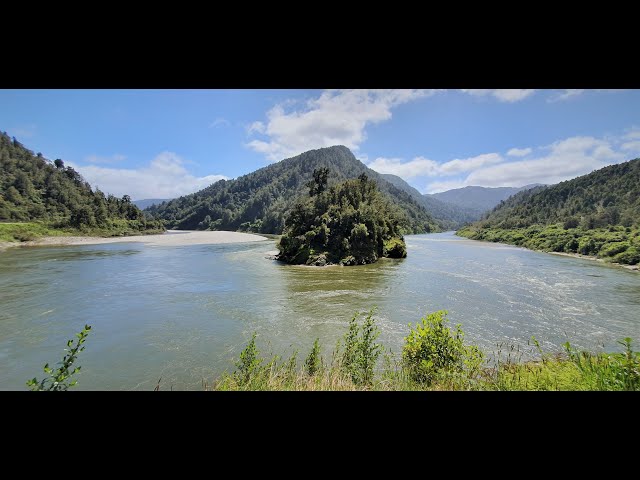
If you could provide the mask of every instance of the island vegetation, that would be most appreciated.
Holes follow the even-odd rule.
[[[507,243],[543,251],[587,255],[622,264],[635,265],[640,263],[640,158],[623,163],[609,166],[583,176],[548,187],[539,187],[519,193],[504,201],[490,212],[480,221],[458,230],[457,234],[472,239]]]
[[[0,133],[0,241],[26,241],[47,235],[86,235],[111,236],[163,232],[163,224],[147,216],[131,202],[130,197],[126,195],[121,198],[105,194],[97,188],[93,189],[74,168],[65,165],[63,160],[57,159],[52,162],[45,158],[40,153],[36,154],[5,133]]]
[[[376,262],[380,257],[403,258],[407,255],[404,239],[400,231],[399,222],[401,212],[381,194],[375,182],[364,173],[354,180],[350,180],[328,187],[329,169],[321,168],[313,171],[313,180],[308,183],[309,196],[295,205],[285,221],[285,230],[278,244],[279,252],[277,259],[292,264],[302,264],[320,266],[335,264],[349,266]]]

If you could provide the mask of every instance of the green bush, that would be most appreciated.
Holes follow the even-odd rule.
[[[382,345],[375,342],[380,333],[373,317],[376,308],[373,308],[367,315],[361,327],[357,321],[360,313],[356,312],[350,321],[348,331],[344,337],[344,350],[342,354],[342,359],[341,366],[347,372],[354,384],[359,385],[368,385],[372,383],[375,365],[382,349]]]
[[[257,348],[255,342],[257,334],[254,332],[250,341],[240,355],[239,361],[236,364],[237,369],[234,375],[237,382],[241,385],[249,383],[253,374],[258,370],[262,362]]]
[[[393,238],[384,242],[383,255],[390,258],[406,258],[407,254],[406,245],[404,241],[398,238]]]
[[[623,264],[634,265],[640,263],[640,249],[634,246],[632,246],[623,252],[618,254],[613,257],[613,261]]]
[[[414,329],[410,323],[410,334],[405,339],[402,355],[404,365],[407,369],[411,378],[415,381],[430,384],[443,374],[460,373],[466,369],[474,371],[480,367],[484,357],[481,351],[475,346],[468,347],[464,345],[464,335],[460,323],[456,325],[454,335],[448,327],[447,311],[440,310],[423,317],[420,323],[416,324]]]
[[[313,376],[320,370],[321,364],[321,360],[319,343],[319,339],[317,337],[313,345],[312,349],[309,354],[305,361],[304,366],[306,372],[309,376]]]
[[[67,341],[67,347],[64,351],[68,352],[60,363],[60,367],[54,370],[50,368],[48,362],[43,369],[48,376],[39,382],[35,377],[25,382],[33,391],[65,391],[76,385],[77,381],[70,381],[71,377],[81,371],[81,366],[75,367],[72,371],[71,369],[80,352],[84,351],[85,347],[83,345],[92,327],[86,324],[84,329],[75,335],[78,339],[75,347],[73,338]]]
[[[608,243],[603,245],[598,253],[598,256],[603,257],[612,257],[627,250],[630,246],[630,242],[614,242]]]
[[[584,237],[579,240],[579,244],[577,252],[584,255],[592,255],[597,252],[594,239],[590,237]]]

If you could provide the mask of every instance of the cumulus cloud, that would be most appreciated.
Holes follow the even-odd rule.
[[[368,167],[380,173],[397,175],[405,179],[409,179],[423,175],[432,176],[436,174],[439,166],[437,162],[421,157],[417,157],[408,162],[403,162],[398,158],[389,158],[379,157],[367,164]]]
[[[516,148],[511,148],[507,153],[507,155],[511,156],[522,157],[527,155],[531,153],[533,149],[529,148],[522,148],[524,149]]]
[[[563,101],[579,96],[584,93],[585,89],[566,89],[561,92],[553,95],[548,98],[548,102],[552,102]]]
[[[229,126],[230,122],[226,119],[222,117],[217,117],[209,126],[209,128],[216,128],[220,127]]]
[[[546,154],[532,159],[511,161],[497,165],[483,166],[474,170],[464,178],[450,182],[436,181],[427,185],[426,191],[430,193],[463,186],[477,185],[486,187],[509,186],[517,187],[533,183],[553,184],[589,173],[608,165],[618,163],[630,159],[628,149],[632,147],[625,143],[622,137],[613,137],[604,139],[587,136],[577,136],[554,142],[538,149]]]
[[[461,89],[462,92],[475,96],[492,96],[502,102],[513,103],[524,99],[532,95],[535,91],[535,89]]]
[[[303,103],[284,102],[275,106],[266,113],[267,119],[266,123],[258,121],[252,123],[247,130],[249,134],[263,134],[268,138],[251,140],[245,146],[264,155],[271,161],[276,161],[299,154],[307,150],[335,145],[344,145],[356,152],[366,137],[365,127],[370,124],[374,124],[389,120],[392,116],[391,110],[399,105],[432,95],[438,90],[361,90],[324,90],[319,97],[311,99]]]
[[[185,161],[176,154],[172,152],[165,151],[156,156],[147,166],[135,169],[111,168],[94,165],[79,166],[66,162],[79,172],[92,186],[97,187],[104,192],[120,197],[126,194],[135,200],[149,198],[172,198],[192,193],[206,187],[219,180],[229,178],[222,175],[209,175],[202,177],[197,177],[188,172],[184,165]]]
[[[435,161],[422,157],[417,157],[410,161],[404,162],[398,158],[389,158],[379,157],[367,164],[368,167],[380,173],[385,173],[397,175],[405,179],[409,179],[421,176],[448,176],[466,172],[483,166],[502,162],[503,158],[498,153],[490,153],[464,159],[456,159],[440,164]]]
[[[126,156],[120,154],[116,154],[109,156],[100,156],[93,154],[84,158],[84,162],[99,164],[108,164],[117,163],[122,161],[126,159]]]

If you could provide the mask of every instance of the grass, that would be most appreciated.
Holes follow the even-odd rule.
[[[354,329],[355,316],[351,321],[342,348],[339,342],[327,363],[319,353],[319,347],[316,340],[303,366],[298,364],[297,351],[287,359],[272,354],[268,359],[262,357],[256,343],[256,334],[241,354],[234,373],[225,373],[204,389],[218,391],[408,391],[503,391],[542,390],[547,391],[640,390],[640,353],[632,351],[631,338],[619,342],[623,348],[623,353],[602,353],[596,354],[578,350],[566,343],[563,352],[547,353],[542,351],[537,341],[532,339],[539,352],[539,360],[523,362],[519,348],[510,347],[505,356],[500,350],[492,363],[486,360],[481,367],[470,368],[449,364],[432,371],[428,381],[417,375],[405,355],[398,356],[389,351],[383,352],[381,365],[376,365],[372,377],[364,380],[362,376],[354,375],[353,363],[344,362],[355,349],[362,351],[362,356],[366,358],[368,352],[377,349],[375,342],[366,344],[365,329],[376,332],[371,311],[364,324]],[[431,343],[426,351],[439,351],[444,342],[432,336]],[[461,331],[457,325],[455,330],[450,332],[449,341],[460,338]],[[461,351],[478,348],[459,344]],[[442,317],[439,323],[429,322],[442,330]],[[435,314],[429,314],[425,319],[430,320]],[[415,348],[415,338],[410,347]],[[376,359],[369,355],[369,361]],[[312,361],[314,368],[308,368]]]

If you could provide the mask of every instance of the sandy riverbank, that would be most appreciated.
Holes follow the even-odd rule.
[[[640,265],[629,265],[612,262],[607,262],[603,259],[592,256],[584,255],[576,253],[556,252],[547,252],[555,255],[566,256],[570,257],[579,258],[596,261],[625,268],[629,270],[635,271],[640,273]]]
[[[259,235],[227,231],[169,231],[162,234],[129,236],[104,238],[100,237],[86,237],[72,236],[66,237],[60,236],[46,237],[33,241],[14,243],[4,242],[0,244],[0,250],[12,246],[49,246],[82,245],[134,242],[144,243],[156,246],[174,246],[254,242],[267,240],[267,238]]]

